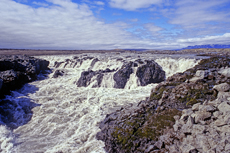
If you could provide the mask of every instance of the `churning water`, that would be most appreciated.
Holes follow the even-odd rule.
[[[166,77],[170,76],[178,72],[182,72],[196,65],[200,61],[192,56],[186,56],[182,57],[177,55],[169,56],[162,55],[125,53],[116,53],[98,54],[88,54],[61,56],[47,56],[37,57],[51,61],[49,66],[52,71],[49,75],[45,77],[41,75],[39,80],[25,85],[22,89],[12,92],[12,95],[5,97],[19,106],[14,111],[12,127],[15,127],[14,130],[9,130],[0,120],[0,152],[31,153],[62,153],[105,153],[104,148],[104,143],[96,139],[96,133],[99,132],[99,122],[103,120],[106,115],[122,107],[135,104],[149,96],[151,90],[157,84],[150,84],[146,86],[140,86],[135,73],[137,69],[133,68],[134,72],[130,77],[124,89],[118,89],[114,88],[113,72],[105,74],[101,83],[101,87],[92,88],[95,84],[96,79],[93,77],[86,87],[77,87],[76,83],[81,76],[81,72],[89,70],[97,71],[98,70],[113,69],[117,70],[121,68],[124,62],[130,61],[134,61],[138,59],[145,60],[155,60],[163,69],[166,73]],[[63,75],[53,79],[54,70],[60,70],[64,72]],[[29,113],[22,109],[26,105],[33,110]],[[99,61],[95,62],[96,57]]]

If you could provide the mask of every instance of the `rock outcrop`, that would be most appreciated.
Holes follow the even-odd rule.
[[[181,109],[185,108],[194,104],[208,100],[212,100],[216,99],[218,91],[216,88],[219,88],[217,84],[226,83],[224,87],[221,84],[221,88],[229,88],[226,84],[230,84],[230,77],[224,75],[218,72],[226,67],[230,67],[230,62],[229,64],[230,59],[227,57],[211,57],[213,58],[201,60],[201,62],[193,68],[189,69],[182,73],[178,73],[170,77],[164,82],[159,84],[152,92],[150,96],[151,101],[157,100],[159,105],[164,104],[168,106],[173,106],[174,108]],[[217,85],[216,87],[213,86]]]
[[[63,76],[64,75],[64,71],[60,70],[56,70],[53,75],[53,78],[58,78],[56,77]]]
[[[92,71],[91,69],[93,66],[98,60],[99,59],[94,59],[93,61],[92,59],[90,70],[82,72],[81,76],[77,82],[77,86],[80,87],[85,87],[89,86],[92,82],[96,80],[96,83],[91,87],[100,87],[101,85],[102,80],[105,73],[109,73],[114,72],[113,74],[114,88],[118,88],[121,89],[125,88],[126,85],[129,79],[131,74],[135,73],[134,69],[136,69],[136,77],[137,77],[139,81],[141,86],[145,86],[152,83],[157,83],[161,82],[166,79],[165,78],[165,73],[159,65],[153,61],[146,61],[144,62],[140,60],[133,62],[125,62],[120,69],[116,70],[114,69],[112,70],[108,69],[96,71]]]
[[[37,59],[32,57],[26,56],[18,56],[14,55],[12,56],[0,56],[0,97],[3,98],[5,94],[9,94],[10,90],[14,90],[20,88],[24,84],[35,80],[40,72],[43,71],[43,72],[48,69],[49,62],[45,60]]]
[[[229,152],[230,121],[229,117],[230,103],[230,93],[229,88],[230,82],[230,78],[225,70],[230,66],[230,57],[211,57],[213,58],[201,60],[197,66],[182,73],[178,73],[169,78],[164,82],[160,83],[152,92],[148,100],[142,101],[137,105],[131,107],[123,108],[106,116],[105,120],[100,123],[101,132],[97,133],[97,139],[105,141],[105,150],[110,153],[123,153],[127,152],[134,153],[168,152],[173,153],[197,153],[216,152],[220,153],[225,152]]]
[[[138,67],[137,68],[136,75],[139,81],[141,86],[145,86],[152,83],[159,83],[165,80],[165,73],[162,69],[156,62],[152,61],[146,61],[144,62],[140,60],[136,60],[135,62],[130,62],[123,65],[121,69],[120,69],[114,74],[115,88],[124,88],[131,74],[134,73],[134,68]]]
[[[77,82],[78,83],[76,83],[78,87],[85,87],[89,86],[91,82],[93,77],[96,77],[96,84],[93,85],[93,87],[100,87],[101,85],[102,80],[105,73],[115,72],[114,71],[116,70],[111,70],[107,68],[106,70],[93,71],[91,70],[82,72],[81,75],[81,76]]]
[[[190,152],[199,153],[197,152],[204,153],[225,153],[230,152],[230,147],[229,149],[230,141],[230,106],[229,102],[230,98],[230,92],[219,92],[216,100],[212,101],[207,101],[202,104],[200,103],[195,104],[192,108],[186,109],[182,111],[182,117],[176,116],[174,117],[176,121],[171,132],[159,137],[158,143],[162,143],[166,144],[163,149],[173,153],[181,153]],[[167,137],[167,141],[163,138]],[[163,148],[161,147],[159,150]]]
[[[145,86],[152,83],[159,83],[165,80],[165,73],[162,69],[156,62],[152,61],[146,61],[146,64],[139,67],[138,68],[136,74],[140,82],[141,86]]]
[[[133,64],[133,62],[128,62],[130,63],[125,64],[115,73],[113,77],[115,82],[115,84],[114,88],[124,88],[127,82],[130,77],[130,76],[133,72],[132,66]]]

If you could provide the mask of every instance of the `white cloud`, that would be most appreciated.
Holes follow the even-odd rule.
[[[167,49],[185,47],[185,45],[194,45],[202,42],[206,44],[209,43],[229,43],[230,34],[225,32],[227,34],[216,36],[207,31],[205,32],[211,36],[197,38],[197,35],[193,35],[189,37],[185,37],[181,36],[181,39],[177,40],[176,38],[172,41],[162,41],[164,38],[158,33],[165,30],[153,24],[147,24],[143,25],[145,29],[142,34],[137,34],[136,36],[126,29],[131,29],[133,25],[138,25],[138,23],[132,23],[118,22],[111,24],[107,24],[96,18],[88,5],[75,3],[70,0],[46,0],[49,2],[49,6],[34,8],[30,6],[18,3],[12,0],[0,0],[0,21],[5,24],[0,24],[0,48],[26,48],[49,49],[103,49],[128,48]],[[185,11],[181,8],[182,4],[176,4],[178,5],[176,17],[169,18],[171,22],[177,21],[179,25],[188,26],[190,25],[182,22],[179,23],[178,18],[180,18]],[[143,0],[143,2],[138,2],[134,5],[129,7],[133,9],[137,9],[141,7],[147,7],[147,1]],[[148,36],[143,39],[143,35],[150,35],[146,30],[150,31],[157,41],[150,40]],[[118,1],[127,4],[131,3],[131,1]],[[201,21],[196,23],[202,26],[203,21]],[[134,17],[134,21],[138,21]],[[226,29],[228,25],[226,21]],[[153,1],[148,1],[152,3],[153,5]],[[143,5],[136,5],[141,3]]]
[[[164,29],[153,24],[149,23],[150,24],[145,24],[144,27],[148,30],[154,34],[155,34],[160,31]]]
[[[228,10],[227,12],[223,11],[219,8],[218,7],[222,7],[221,6],[228,1],[224,0],[208,0],[210,1],[205,0],[201,1],[193,0],[187,0],[185,1],[177,1],[175,8],[175,10],[170,12],[168,10],[164,10],[165,17],[166,15],[167,17],[169,13],[170,14],[169,19],[170,17],[169,23],[183,26],[183,28],[202,28],[200,27],[205,25],[204,24],[211,22],[217,22],[230,21],[229,16],[230,18],[230,13]],[[218,9],[215,9],[216,6]]]
[[[130,11],[132,11],[136,10],[140,8],[147,8],[151,6],[152,5],[157,5],[163,2],[161,1],[163,0],[109,0],[109,3],[111,7],[122,9]]]
[[[0,0],[0,21],[5,24],[0,24],[0,47],[29,48],[61,48],[78,49],[111,48],[116,47],[116,45],[126,41],[128,43],[135,40],[131,35],[131,34],[123,30],[123,26],[119,27],[114,24],[106,24],[98,20],[94,16],[92,12],[87,5],[81,5],[74,3],[69,0],[47,0],[55,5],[48,7],[49,8],[40,7],[36,9],[26,5],[20,4],[10,0]]]
[[[138,18],[134,18],[129,20],[132,22],[138,22],[139,21]]]
[[[101,1],[95,1],[95,4],[98,5],[103,5],[101,6],[105,5],[105,3]]]
[[[226,33],[222,35],[212,36],[207,36],[199,38],[195,38],[183,39],[178,39],[177,41],[178,43],[189,44],[189,43],[196,44],[230,44],[230,33]]]
[[[35,2],[31,3],[39,6],[45,6],[43,7],[50,6],[46,3],[43,3],[34,1]]]

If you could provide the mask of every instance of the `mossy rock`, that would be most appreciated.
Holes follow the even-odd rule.
[[[174,118],[172,118],[176,115],[181,115],[181,111],[174,109],[167,109],[165,110],[153,113],[149,111],[144,115],[146,116],[139,115],[132,117],[124,119],[122,122],[121,126],[116,126],[113,130],[112,134],[111,134],[115,141],[114,143],[118,144],[122,149],[122,152],[131,152],[135,150],[141,150],[140,148],[141,140],[156,141],[158,140],[159,136],[163,135],[166,130],[172,128],[175,122]]]
[[[214,56],[216,57],[212,57],[208,59],[204,59],[199,62],[199,64],[194,68],[198,67],[196,68],[200,68],[202,67],[206,69],[214,68],[229,67],[230,67],[230,58],[228,57],[218,56]]]
[[[230,67],[230,58],[228,57],[223,57],[217,56],[219,57],[212,57],[208,59],[203,59],[193,68],[189,69],[182,73],[178,73],[168,78],[167,81],[160,84],[156,87],[154,91],[151,92],[149,100],[151,101],[158,100],[162,100],[166,103],[173,103],[176,105],[175,108],[178,106],[175,103],[180,103],[183,105],[179,105],[183,108],[189,107],[196,103],[201,102],[205,100],[213,100],[217,98],[217,91],[213,90],[212,87],[217,84],[224,82],[230,82],[230,79],[226,78],[225,79],[221,78],[219,81],[215,81],[216,77],[221,77],[217,72],[212,75],[216,75],[218,76],[213,76],[209,78],[206,78],[206,80],[200,80],[200,83],[199,81],[194,84],[188,80],[195,76],[197,70],[205,70],[213,68],[217,71],[221,68],[224,67]],[[182,89],[178,88],[181,86],[185,86],[184,88],[186,87],[186,89]],[[163,97],[162,97],[164,92],[168,94],[167,95]],[[173,91],[177,91],[174,94]],[[169,97],[168,99],[164,97]],[[183,92],[187,92],[186,94]]]
[[[159,136],[163,135],[166,129],[167,130],[168,128],[172,128],[175,122],[174,116],[178,115],[181,116],[181,111],[180,111],[176,109],[165,109],[167,110],[160,111],[156,113],[152,114],[149,113],[147,116],[147,118],[145,124],[140,128],[139,128],[135,134],[138,136],[145,137],[150,139],[156,141],[158,140]]]

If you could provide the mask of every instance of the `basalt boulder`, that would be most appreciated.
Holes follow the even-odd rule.
[[[140,82],[141,86],[145,86],[152,83],[159,83],[165,80],[165,73],[162,69],[156,62],[152,61],[146,61],[146,64],[142,65],[143,66],[138,67],[136,74]]]
[[[63,76],[64,75],[64,71],[60,70],[56,70],[53,75],[53,78],[58,78],[56,77]]]
[[[120,89],[124,88],[127,82],[130,77],[130,76],[133,72],[132,66],[133,64],[133,62],[130,62],[125,64],[120,68],[122,69],[120,69],[115,73],[113,77],[115,82],[114,88],[122,88]]]
[[[84,71],[81,73],[81,77],[79,79],[76,84],[77,84],[78,87],[85,87],[89,86],[92,81],[93,81],[92,79],[95,75],[96,79],[96,83],[91,87],[100,87],[101,85],[102,80],[105,73],[108,73],[116,71],[114,70],[115,69],[111,70],[107,68],[108,69],[95,71],[90,70],[88,71]]]

